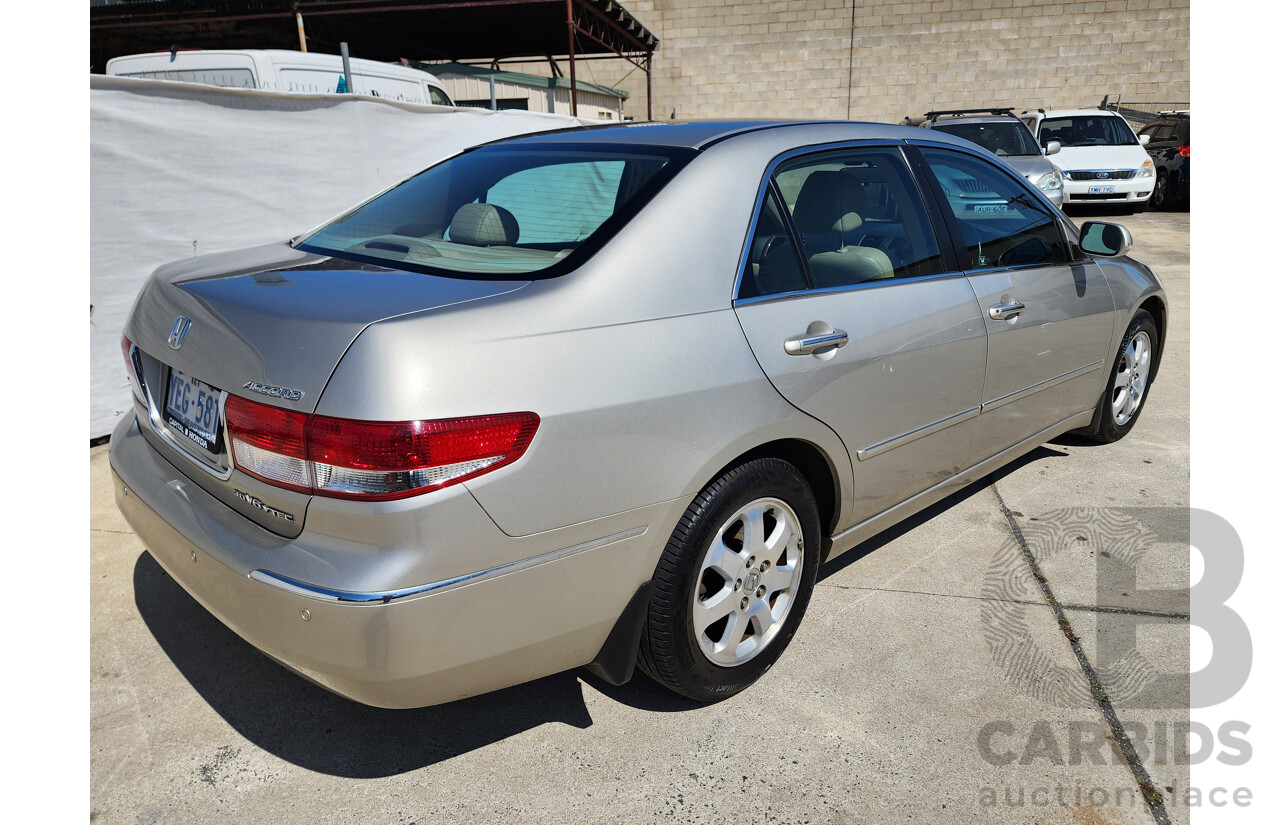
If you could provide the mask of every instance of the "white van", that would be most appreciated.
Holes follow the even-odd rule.
[[[1053,160],[1063,173],[1063,205],[1078,204],[1119,205],[1136,212],[1144,211],[1154,186],[1155,176],[1154,164],[1145,149],[1148,138],[1137,136],[1124,118],[1114,112],[1098,109],[1039,110],[1023,112],[1021,116],[1043,147],[1056,140],[1061,148]]]
[[[336,93],[343,73],[342,59],[339,55],[283,50],[178,50],[116,57],[107,62],[106,75],[168,80],[227,87],[303,93]],[[350,58],[352,93],[374,96],[411,103],[454,106],[439,79],[427,72],[403,66],[356,58]]]

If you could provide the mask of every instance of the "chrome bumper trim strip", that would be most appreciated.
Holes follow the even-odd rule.
[[[647,526],[641,526],[587,542],[485,570],[423,585],[391,591],[373,592],[361,592],[337,590],[306,583],[263,569],[256,569],[249,573],[249,578],[301,596],[324,601],[362,604],[387,603],[397,599],[438,593],[516,572],[599,548],[642,535],[647,531]]]

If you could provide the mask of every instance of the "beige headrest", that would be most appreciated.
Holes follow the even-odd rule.
[[[500,245],[511,245],[517,242],[519,235],[519,225],[511,212],[501,207],[486,203],[470,203],[462,206],[455,214],[449,228],[449,238],[453,242],[479,246]]]

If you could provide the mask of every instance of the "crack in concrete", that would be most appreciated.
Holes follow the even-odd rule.
[[[1058,602],[1034,555],[1030,549],[1014,515],[1007,505],[993,480],[990,487],[1030,570],[1054,613],[1063,634],[1070,645],[1089,683],[1094,701],[1108,726],[1114,741],[1135,779],[1151,814],[1158,825],[1171,825],[1162,794],[1157,789],[1119,719],[1102,683],[1086,654],[1066,615],[1065,607]]]
[[[841,585],[822,581],[817,586],[837,589],[906,594],[1016,604],[1035,607],[1053,607],[1044,601],[1037,601],[1013,599],[997,599],[992,597],[942,593],[914,590],[846,585]],[[1120,614],[1189,621],[1189,614],[1078,604],[1059,604],[1065,610]]]

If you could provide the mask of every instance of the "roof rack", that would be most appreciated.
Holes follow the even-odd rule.
[[[964,115],[987,114],[999,116],[1004,115],[1016,116],[1013,113],[1013,109],[1009,107],[1001,108],[962,109],[952,110],[941,110],[929,111],[925,113],[925,120],[930,123],[934,122],[941,116],[947,115],[960,116]]]
[[[1166,110],[1157,112],[1157,116],[1178,116],[1182,115],[1189,116],[1189,109],[1182,110]]]

